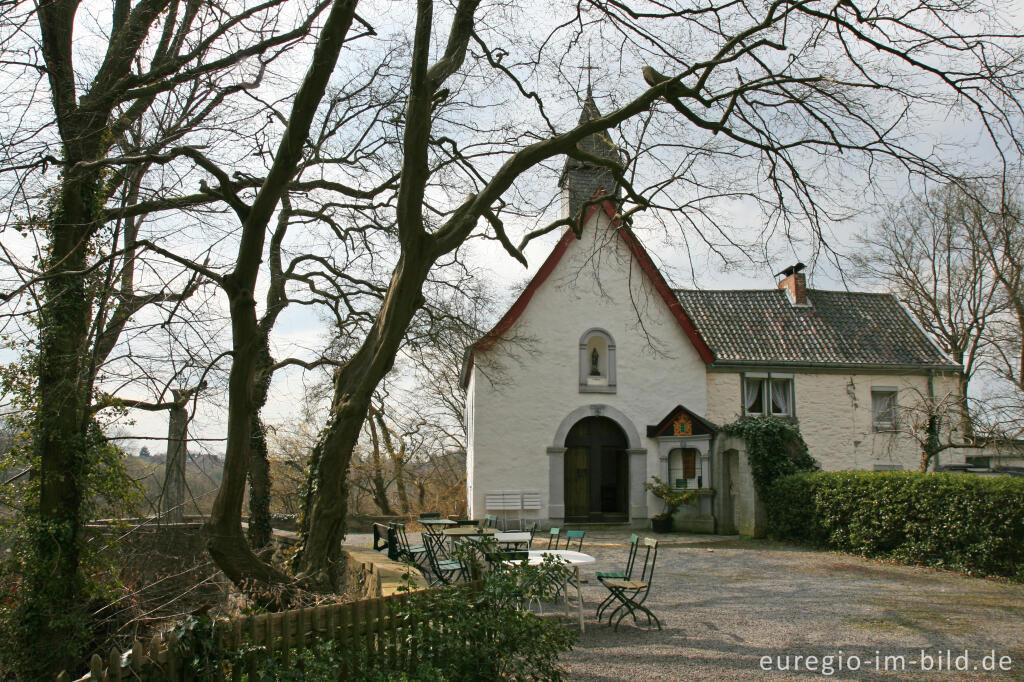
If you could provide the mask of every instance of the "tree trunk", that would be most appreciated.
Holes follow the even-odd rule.
[[[273,164],[251,207],[239,212],[242,228],[234,270],[222,278],[221,283],[229,299],[232,335],[233,358],[228,385],[227,445],[222,479],[206,529],[208,550],[218,567],[236,584],[252,581],[275,583],[287,581],[287,576],[258,558],[249,547],[241,531],[241,509],[250,462],[250,454],[259,357],[264,340],[256,315],[255,290],[269,222],[302,155],[312,122],[327,87],[355,14],[356,0],[338,0],[332,7],[325,22],[304,79],[294,99],[288,124],[276,151]]]
[[[272,535],[270,512],[271,484],[266,429],[260,414],[267,401],[272,377],[271,370],[273,363],[269,348],[269,342],[261,324],[261,347],[257,362],[255,394],[253,398],[248,479],[249,483],[249,517],[247,537],[251,546],[256,549],[264,547],[270,543]]]
[[[259,415],[253,415],[248,478],[249,482],[249,517],[247,537],[250,544],[255,550],[270,544],[272,534],[272,527],[270,515],[270,502],[271,494],[270,471],[265,427]]]
[[[169,412],[169,420],[165,469],[165,477],[162,498],[164,519],[171,523],[182,523],[184,519],[185,469],[186,471],[188,413],[184,405],[188,397],[182,390],[172,389],[174,405]]]
[[[393,514],[387,496],[387,487],[384,479],[383,472],[380,449],[380,443],[377,429],[372,418],[369,423],[372,443],[372,464],[373,468],[371,478],[371,488],[373,492],[374,501],[378,508],[381,514],[389,516]]]
[[[80,628],[85,621],[83,583],[79,570],[83,490],[88,469],[87,436],[91,392],[85,355],[91,318],[91,305],[81,273],[86,267],[89,236],[92,227],[95,185],[89,178],[68,177],[62,189],[60,207],[50,216],[50,252],[39,317],[39,340],[37,404],[34,428],[34,452],[39,464],[33,475],[38,483],[38,524],[32,536],[33,555],[19,631],[27,640],[20,643],[24,652],[48,652],[53,657],[39,662],[41,670],[71,668],[78,654],[75,645],[83,640]]]
[[[402,513],[408,515],[411,509],[405,481],[405,454],[406,450],[404,441],[398,451],[394,446],[391,434],[384,420],[383,415],[380,410],[374,410],[374,418],[382,434],[383,440],[391,462],[394,475],[394,481]]]
[[[970,443],[974,440],[974,431],[973,420],[970,413],[970,408],[968,400],[968,393],[970,378],[962,374],[958,383],[958,393],[957,398],[959,414],[959,426],[962,438],[965,442]]]
[[[302,544],[294,559],[296,567],[308,575],[336,584],[338,576],[335,572],[341,544],[346,532],[345,523],[348,489],[346,478],[354,449],[376,387],[391,367],[407,328],[423,301],[421,288],[433,261],[426,244],[405,244],[387,295],[373,327],[361,347],[336,375],[332,412],[311,455],[308,489],[301,526]]]

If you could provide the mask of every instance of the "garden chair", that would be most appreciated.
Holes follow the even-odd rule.
[[[421,536],[424,547],[432,547],[442,556],[447,556],[445,548],[445,538],[443,526],[435,524],[424,524]],[[421,516],[421,519],[425,518]]]
[[[611,571],[607,572],[599,571],[596,574],[597,579],[603,583],[605,579],[629,579],[631,578],[639,543],[639,536],[634,533],[631,537],[630,547],[625,568],[623,571]],[[613,602],[613,595],[610,593],[599,605],[596,612],[596,617],[600,621],[603,610]]]
[[[482,522],[482,521],[474,519],[463,519],[459,520],[456,520],[455,527],[475,526],[479,526]]]
[[[485,514],[484,521],[480,528],[496,528],[497,524],[497,516],[490,514]]]
[[[568,530],[566,534],[564,549],[582,552],[582,547],[585,531],[581,530]],[[572,546],[574,542],[577,543],[575,547]]]
[[[619,624],[628,614],[633,617],[634,623],[639,624],[636,615],[638,611],[644,613],[648,619],[648,625],[653,622],[661,630],[660,620],[644,604],[649,594],[658,552],[658,541],[650,538],[644,538],[645,554],[644,563],[639,580],[627,579],[610,579],[602,580],[602,584],[609,590],[614,601],[618,603],[617,607],[612,611],[609,617],[609,625],[618,613],[620,614],[613,628],[617,631]]]
[[[418,518],[421,519],[440,519],[442,515],[438,512],[430,512],[428,513],[419,513]]]
[[[547,549],[551,550],[552,549],[556,550],[559,548],[560,538],[560,527],[552,527],[549,532],[549,540],[548,544]]]
[[[530,533],[530,540],[529,547],[532,547],[533,540],[538,528],[538,522],[535,521],[529,525],[525,530]]]
[[[428,570],[429,566],[427,559],[427,548],[425,544],[417,545],[411,545],[406,534],[405,524],[397,522],[393,522],[390,526],[393,533],[397,540],[398,554],[400,559],[416,565],[423,571]]]
[[[432,543],[427,543],[425,547],[431,573],[435,576],[430,585],[432,587],[440,583],[449,585],[461,579],[468,579],[469,569],[463,562],[457,559],[441,556],[437,547]]]

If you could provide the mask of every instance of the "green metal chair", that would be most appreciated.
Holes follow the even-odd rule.
[[[434,577],[430,584],[431,587],[440,584],[450,585],[461,579],[468,579],[469,569],[463,562],[456,559],[441,557],[438,550],[433,543],[427,543],[425,547],[430,570]]]
[[[484,521],[480,528],[496,528],[498,519],[496,515],[486,514],[484,518]]]
[[[649,594],[658,552],[658,541],[650,538],[644,538],[644,544],[646,551],[642,571],[639,580],[625,579],[606,579],[601,582],[609,590],[614,601],[619,603],[609,616],[609,625],[618,613],[620,614],[614,625],[616,632],[622,620],[628,615],[632,616],[635,624],[639,625],[636,615],[638,611],[645,614],[648,619],[648,624],[655,623],[660,631],[662,629],[660,621],[644,604]]]
[[[528,546],[532,546],[533,539],[538,529],[538,522],[534,521],[524,530],[530,533],[530,542]]]
[[[389,551],[389,558],[406,561],[417,566],[425,573],[429,568],[429,564],[427,558],[427,545],[411,545],[408,539],[404,523],[393,522],[389,525],[391,533],[391,537],[395,538],[395,542],[397,545],[397,556],[393,557]]]
[[[430,512],[428,513],[420,513],[418,516],[419,519],[441,519],[441,513],[437,512]]]
[[[573,550],[578,552],[582,552],[582,547],[585,531],[581,530],[568,530],[566,534],[564,550]],[[576,541],[576,546],[574,549],[571,545]]]
[[[560,540],[560,527],[552,527],[549,532],[549,540],[547,548],[549,550],[553,549],[557,550],[559,546]]]
[[[611,571],[607,572],[599,571],[596,574],[597,579],[603,583],[605,579],[631,579],[633,568],[637,554],[639,542],[639,535],[634,533],[631,537],[630,547],[624,571]],[[601,620],[601,615],[604,609],[613,602],[613,595],[610,593],[599,605],[596,612],[597,619]]]

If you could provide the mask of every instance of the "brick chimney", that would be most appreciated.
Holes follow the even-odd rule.
[[[805,266],[803,263],[797,263],[775,274],[785,277],[778,284],[778,288],[785,290],[792,304],[798,306],[804,306],[808,305],[806,290],[806,279],[803,273]]]

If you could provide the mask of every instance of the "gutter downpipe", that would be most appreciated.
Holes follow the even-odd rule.
[[[929,425],[929,440],[937,444],[939,440],[938,428],[939,428],[938,418],[931,411],[935,409],[935,392],[934,383],[935,369],[929,369],[927,379],[928,398],[930,404]],[[932,459],[932,471],[938,471],[939,463],[940,453],[936,453]]]

